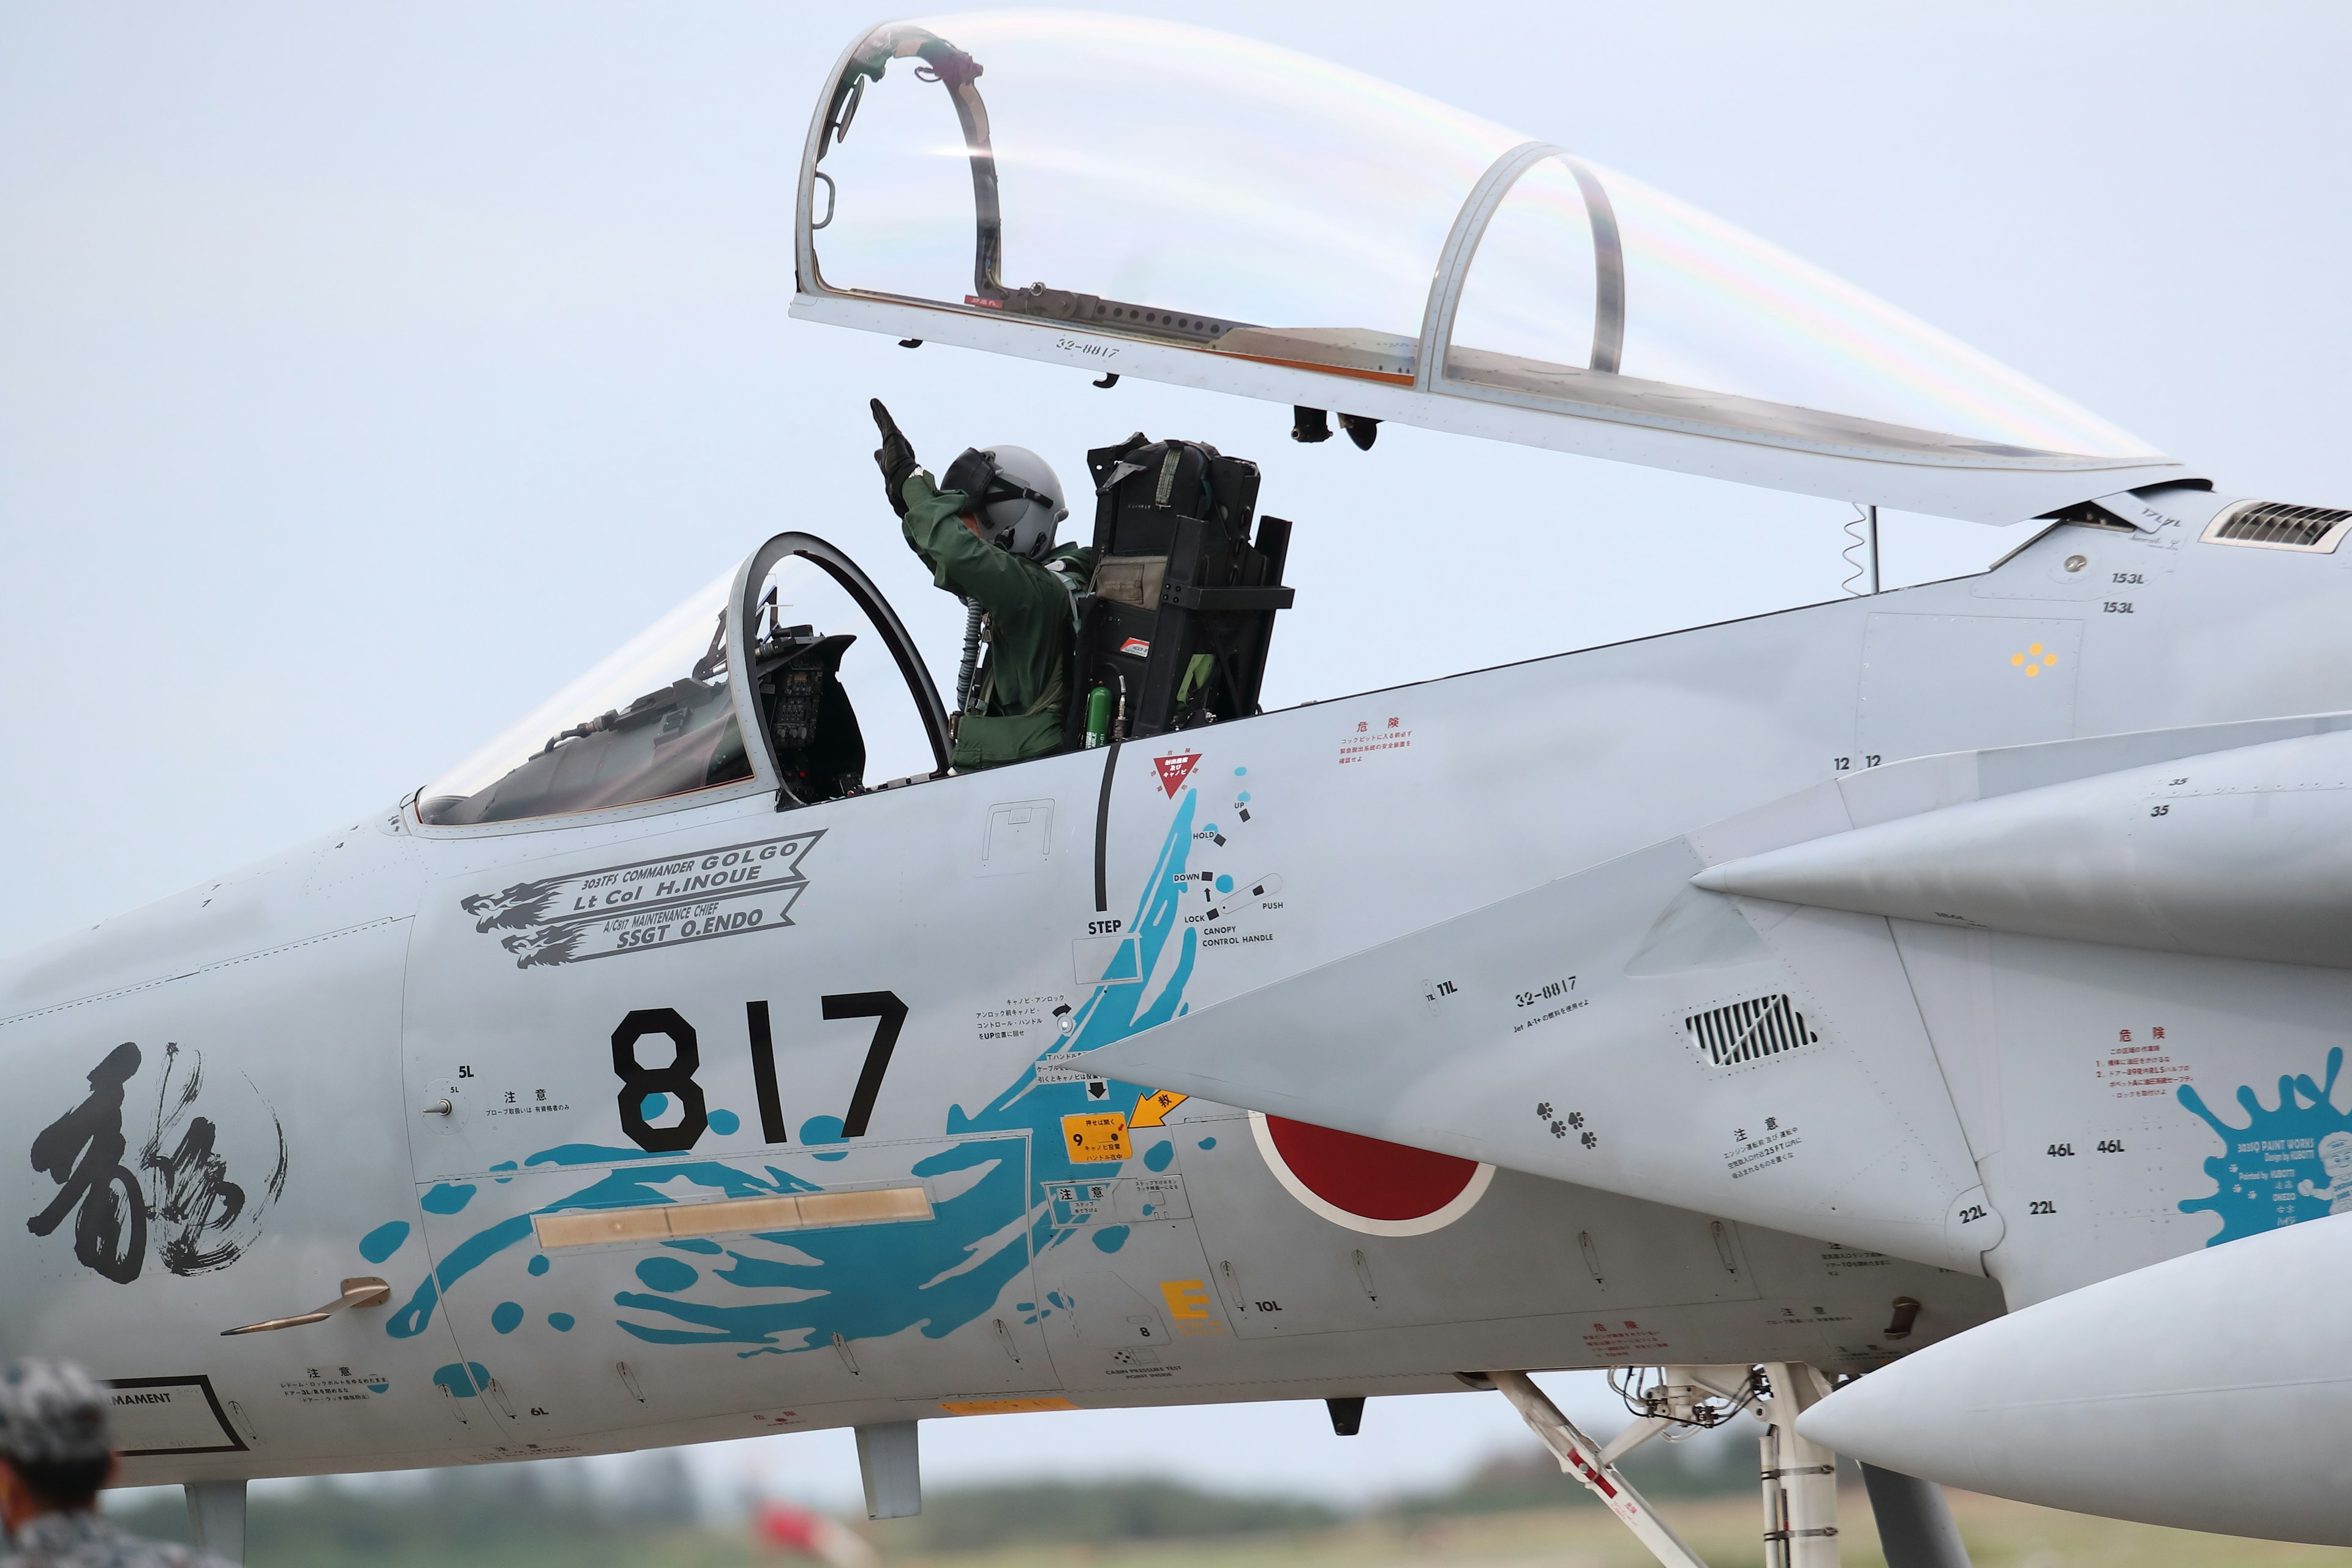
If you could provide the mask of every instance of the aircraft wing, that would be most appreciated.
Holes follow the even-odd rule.
[[[1779,906],[1767,940],[1729,900],[1688,886],[1705,861],[1688,841],[1676,838],[1180,1018],[1101,1051],[1099,1070],[1264,1112],[1976,1273],[2001,1223],[1985,1203],[1953,1108],[1882,919]]]
[[[1916,759],[1853,773],[1187,1016],[1106,1049],[1100,1070],[1261,1111],[1975,1272],[2006,1223],[1985,1197],[1889,921],[2224,958],[2352,967],[2352,921],[2338,796],[2352,751],[2352,716],[2320,714],[2088,738]]]

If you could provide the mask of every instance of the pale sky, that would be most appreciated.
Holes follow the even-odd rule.
[[[1076,476],[1084,449],[1137,430],[1203,438],[1265,466],[1264,508],[1296,520],[1298,605],[1274,643],[1270,705],[1814,601],[1838,593],[1843,507],[1388,426],[1373,453],[1289,443],[1287,410],[1129,381],[1104,394],[1073,372],[790,322],[792,185],[811,103],[834,57],[877,12],[843,5],[425,3],[400,6],[19,3],[0,11],[0,713],[12,743],[0,752],[0,952],[16,951],[382,807],[454,761],[781,528],[817,531],[866,563],[950,679],[958,616],[898,542],[872,471],[866,398],[882,395],[935,465],[968,444],[1022,443]],[[1545,5],[1202,4],[1129,8],[1255,36],[1381,76],[1634,174],[1848,278],[2192,463],[2232,492],[2338,506],[2352,499],[2352,326],[2346,10],[2336,4]],[[1166,1468],[1203,1479],[1349,1494],[1443,1482],[1494,1445],[1528,1441],[1493,1394],[1375,1404],[1361,1439],[1333,1441],[1316,1405],[932,1423],[931,1478]],[[1890,583],[1975,571],[2017,542],[2021,531],[1889,518]],[[824,1496],[855,1488],[847,1434],[772,1438],[705,1454],[711,1475],[750,1463]]]

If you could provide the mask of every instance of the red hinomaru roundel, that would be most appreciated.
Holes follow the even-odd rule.
[[[1439,1229],[1469,1212],[1490,1184],[1495,1166],[1252,1111],[1250,1121],[1258,1150],[1280,1184],[1305,1206],[1331,1222],[1364,1234],[1412,1237]]]

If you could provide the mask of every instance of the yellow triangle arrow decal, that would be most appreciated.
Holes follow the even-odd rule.
[[[1129,1123],[1131,1128],[1161,1127],[1166,1114],[1189,1099],[1187,1095],[1165,1089],[1147,1092],[1139,1098]]]

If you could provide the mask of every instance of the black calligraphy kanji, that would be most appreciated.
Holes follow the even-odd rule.
[[[128,1147],[121,1123],[125,1085],[142,1064],[138,1045],[124,1041],[86,1076],[92,1092],[81,1105],[61,1116],[36,1137],[30,1150],[31,1164],[61,1187],[48,1206],[26,1222],[34,1236],[49,1236],[79,1203],[74,1232],[75,1256],[84,1266],[120,1284],[137,1279],[146,1253],[147,1205],[136,1176],[121,1163]]]

